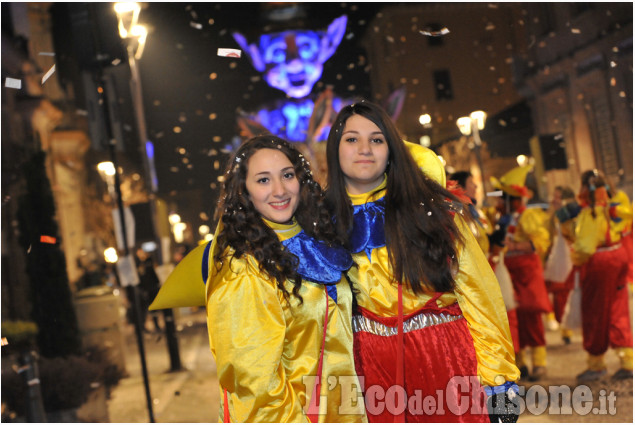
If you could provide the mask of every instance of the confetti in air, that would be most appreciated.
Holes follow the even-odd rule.
[[[487,191],[486,196],[491,197],[502,197],[503,195],[503,194],[502,190],[497,190],[499,191],[488,192]]]
[[[47,80],[55,71],[55,63],[47,72],[42,78],[42,80],[41,84],[44,84]]]
[[[427,31],[418,31],[422,34],[426,36],[436,37],[445,35],[451,32],[445,27],[438,31],[431,31],[433,32]]]
[[[55,56],[55,53],[49,52],[39,52],[38,54],[42,56]]]
[[[5,81],[5,87],[9,88],[20,89],[21,89],[21,80],[8,77],[7,77]]]
[[[9,344],[7,339],[6,337],[2,337],[1,342],[1,346],[5,346]]]
[[[241,50],[228,48],[218,48],[218,53],[217,51],[218,56],[240,58],[241,56]]]

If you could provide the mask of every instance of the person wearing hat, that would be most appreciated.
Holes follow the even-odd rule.
[[[463,189],[465,196],[470,197],[470,203],[467,204],[467,209],[472,219],[467,221],[477,241],[487,258],[490,265],[494,271],[497,279],[501,288],[504,303],[506,308],[510,331],[515,352],[519,351],[518,327],[516,313],[516,302],[512,283],[506,268],[498,266],[503,256],[498,253],[493,256],[490,247],[490,237],[493,231],[493,225],[488,216],[483,209],[477,206],[476,194],[477,186],[470,171],[458,171],[453,173],[449,176],[449,180],[456,183],[459,187]]]
[[[611,187],[605,177],[597,170],[588,170],[581,175],[581,187],[578,198],[581,209],[578,215],[574,218],[575,228],[575,238],[572,248],[573,264],[580,272],[583,347],[588,354],[587,369],[576,377],[579,383],[599,380],[608,374],[604,356],[609,347],[614,349],[620,361],[620,367],[611,378],[618,380],[633,378],[633,344],[628,301],[629,297],[628,288],[629,263],[632,259],[632,254],[622,241],[624,229],[632,225],[632,207],[625,194],[620,194]]]
[[[532,381],[538,381],[546,376],[547,368],[545,330],[541,315],[553,311],[549,298],[543,275],[542,260],[550,244],[550,236],[545,224],[546,214],[540,208],[526,208],[526,200],[531,195],[525,184],[527,175],[532,169],[531,164],[512,169],[498,180],[493,176],[490,181],[494,187],[504,193],[497,201],[496,209],[498,218],[490,240],[493,254],[504,252],[504,263],[509,271],[516,296],[517,304],[516,312],[518,321],[519,343],[520,350],[516,353],[516,362],[521,372],[521,378],[528,378]],[[522,353],[526,348],[530,349],[533,369],[531,375]]]

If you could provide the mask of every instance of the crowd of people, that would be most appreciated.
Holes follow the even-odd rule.
[[[569,188],[558,188],[549,210],[528,205],[529,192],[524,183],[531,167],[517,167],[492,183],[502,194],[491,209],[477,205],[474,180],[468,171],[447,175],[437,155],[427,148],[403,141],[394,123],[378,104],[362,100],[340,110],[333,123],[326,144],[328,174],[324,189],[313,178],[310,164],[291,143],[269,134],[246,140],[229,159],[216,215],[217,227],[213,240],[196,248],[182,260],[161,288],[150,309],[196,306],[206,306],[210,346],[217,366],[221,398],[220,420],[227,422],[516,422],[519,411],[519,381],[544,379],[548,370],[544,322],[560,321],[564,343],[570,341],[573,293],[581,293],[581,328],[589,366],[577,378],[582,382],[607,375],[603,357],[609,346],[616,349],[622,365],[612,378],[632,378],[632,344],[628,300],[632,261],[632,206],[624,192],[615,191],[597,170],[584,173],[577,198]],[[554,256],[569,254],[568,262]]]
[[[604,175],[598,170],[589,170],[582,173],[579,194],[565,186],[556,186],[548,209],[526,204],[531,195],[524,182],[532,166],[523,166],[511,170],[499,180],[493,179],[493,186],[502,191],[502,196],[497,198],[495,206],[490,208],[469,207],[478,224],[474,230],[490,260],[492,266],[497,273],[501,287],[508,285],[506,275],[511,282],[515,302],[508,305],[508,316],[516,354],[516,361],[523,380],[538,381],[546,376],[548,362],[546,350],[545,324],[553,329],[561,329],[563,343],[569,344],[574,329],[580,329],[583,339],[583,346],[588,356],[588,367],[577,375],[577,381],[581,383],[601,379],[608,373],[604,357],[609,348],[615,349],[621,367],[612,374],[612,379],[632,379],[632,333],[629,309],[629,299],[632,286],[632,202],[624,192],[613,188]],[[470,173],[457,173],[450,176],[470,192]],[[526,361],[525,354],[530,354],[531,363]]]

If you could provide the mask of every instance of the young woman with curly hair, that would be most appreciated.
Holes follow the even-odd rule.
[[[487,422],[486,394],[502,394],[497,400],[516,396],[518,376],[505,308],[499,286],[488,262],[461,215],[454,213],[462,207],[454,195],[445,188],[445,174],[438,158],[432,151],[403,141],[388,115],[379,106],[367,101],[361,101],[345,107],[338,113],[329,135],[327,145],[328,175],[326,197],[334,216],[338,233],[349,236],[347,245],[357,266],[348,271],[358,293],[359,313],[353,317],[355,362],[358,374],[363,382],[368,417],[370,422]],[[513,420],[517,417],[513,409],[507,410],[509,400],[503,401],[496,419]]]
[[[249,139],[238,148],[228,165],[216,214],[219,223],[213,243],[206,245],[198,259],[190,264],[203,266],[204,294],[201,287],[193,288],[197,301],[182,301],[179,305],[203,302],[206,307],[210,344],[216,363],[221,396],[221,421],[226,422],[367,422],[363,400],[354,394],[360,390],[354,366],[351,320],[354,297],[345,273],[352,265],[352,257],[338,242],[330,216],[325,206],[321,187],[313,180],[309,164],[300,152],[283,139],[267,134]],[[170,295],[175,299],[181,295],[174,289]],[[158,300],[154,308],[165,308]],[[177,280],[168,280],[164,286]]]

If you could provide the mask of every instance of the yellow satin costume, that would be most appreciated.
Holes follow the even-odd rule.
[[[574,265],[579,266],[585,264],[598,248],[605,245],[615,244],[621,240],[621,232],[624,226],[621,222],[616,224],[608,218],[605,206],[596,205],[594,209],[596,217],[592,215],[593,210],[589,207],[583,208],[575,219],[575,239],[572,246],[572,258]],[[610,240],[607,240],[607,227],[609,231],[608,235]]]
[[[272,280],[263,276],[253,256],[247,256],[227,262],[209,278],[206,290],[208,326],[211,349],[216,361],[221,394],[227,389],[231,422],[309,422],[306,411],[313,388],[322,343],[326,304],[328,299],[328,318],[322,375],[324,383],[321,387],[320,422],[366,422],[363,400],[355,395],[360,387],[355,373],[352,346],[351,316],[352,312],[352,293],[344,275],[336,285],[337,302],[327,295],[325,286],[304,279],[300,292],[303,303],[291,295],[289,303]],[[294,237],[302,230],[298,224],[281,225],[264,221],[277,232],[281,241]],[[290,293],[294,285],[287,281],[287,289]],[[225,406],[221,401],[221,413]]]
[[[449,306],[458,302],[473,338],[477,359],[477,370],[482,385],[492,387],[502,385],[507,381],[516,381],[519,377],[519,371],[515,364],[513,347],[506,310],[499,285],[488,262],[472,232],[460,214],[455,214],[455,221],[465,241],[465,245],[458,250],[459,266],[455,291],[443,294],[436,302],[439,307]],[[372,249],[370,260],[364,251],[352,254],[358,268],[353,267],[348,273],[356,288],[360,290],[357,299],[360,306],[381,317],[394,317],[398,309],[398,289],[394,281],[386,246]],[[405,316],[420,310],[430,299],[433,294],[418,295],[409,290],[403,290],[403,312]],[[353,205],[360,205],[380,199],[385,195],[386,178],[376,194],[349,195]]]
[[[469,226],[479,245],[486,257],[489,255],[490,247],[489,236],[493,231],[492,225],[488,218],[482,210],[474,205],[474,208],[479,217],[474,217],[474,221],[469,223]]]
[[[342,273],[337,283],[325,285],[303,278],[300,293],[303,303],[291,295],[288,303],[275,283],[260,272],[257,261],[249,255],[217,265],[212,261],[217,251],[215,241],[222,228],[222,222],[216,230],[214,241],[196,248],[181,261],[163,285],[149,310],[206,305],[210,347],[216,362],[221,398],[219,422],[224,420],[224,390],[227,390],[228,408],[231,422],[311,422],[307,414],[317,373],[323,339],[325,338],[318,422],[368,422],[358,380],[354,367],[351,318],[352,312],[352,295],[349,284]],[[262,219],[275,231],[281,242],[290,241],[302,231],[298,224],[282,225]],[[328,319],[325,334],[324,327],[328,301]],[[287,290],[291,292],[294,284],[287,282]]]
[[[628,300],[631,296],[626,287],[632,276],[632,245],[630,250],[621,242],[624,235],[632,225],[632,206],[626,194],[618,192],[610,201],[600,201],[593,207],[585,204],[575,219],[575,239],[572,245],[572,259],[574,264],[582,270],[580,286],[582,292],[581,307],[583,314],[582,323],[583,347],[588,354],[588,369],[592,371],[605,370],[604,354],[609,347],[614,348],[619,358],[621,369],[633,371],[633,343]]]
[[[518,219],[518,224],[512,236],[513,242],[531,242],[537,254],[543,261],[547,253],[551,243],[551,239],[548,227],[549,216],[540,208],[526,208],[520,215]],[[514,253],[508,252],[509,256]]]

